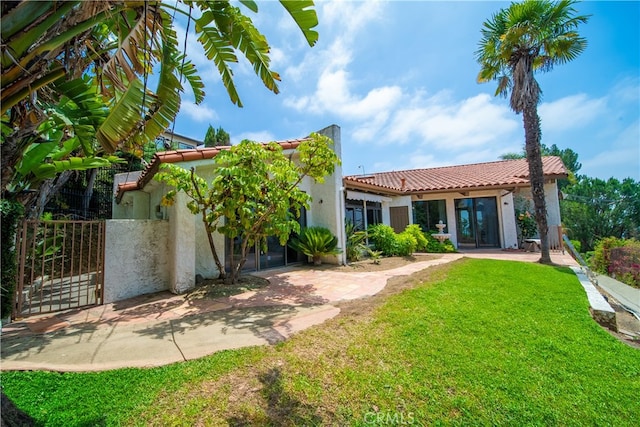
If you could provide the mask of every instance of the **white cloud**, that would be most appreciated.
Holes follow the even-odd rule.
[[[552,102],[546,103],[542,103],[539,107],[539,113],[541,120],[541,126],[544,132],[551,131],[555,131],[583,127],[606,111],[606,98],[590,99],[586,94],[582,93],[576,95],[568,96]]]
[[[617,138],[606,145],[607,149],[596,154],[591,157],[584,160],[581,159],[582,167],[579,173],[598,177],[615,176],[621,178],[626,177],[630,177],[636,180],[640,180],[640,145],[638,142],[640,139],[640,121],[637,120],[618,134]]]
[[[248,132],[242,133],[236,136],[232,134],[231,140],[232,144],[237,144],[245,139],[257,142],[270,142],[276,139],[270,132],[266,131],[261,131],[257,132]]]
[[[496,104],[494,100],[485,94],[480,94],[462,101],[455,101],[441,94],[415,101],[410,107],[397,110],[383,133],[382,142],[392,140],[402,144],[410,142],[429,146],[440,149],[459,150],[480,147],[487,144],[504,144],[510,140],[514,131],[519,127],[517,119],[506,106]]]
[[[385,2],[377,1],[368,1],[364,2],[356,1],[332,1],[317,3],[319,20],[321,26],[325,27],[323,32],[327,31],[332,32],[339,31],[341,35],[348,38],[352,37],[364,28],[371,22],[382,19],[386,5]]]
[[[203,103],[203,104],[198,105],[191,101],[183,100],[181,104],[180,113],[185,114],[194,121],[199,123],[206,122],[214,121],[218,119],[218,115],[214,110]]]

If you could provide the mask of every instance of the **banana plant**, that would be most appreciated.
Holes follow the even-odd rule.
[[[106,155],[102,149],[96,142],[96,131],[100,130],[111,113],[101,96],[96,92],[90,81],[78,79],[56,85],[56,91],[62,95],[58,103],[44,106],[48,119],[37,128],[20,161],[16,167],[10,185],[12,193],[35,188],[44,180],[52,178],[62,172],[70,170],[84,170],[108,166],[123,161],[116,156]]]
[[[207,57],[215,63],[232,103],[243,106],[232,76],[231,64],[238,62],[238,53],[244,56],[252,65],[256,74],[268,89],[277,94],[280,76],[270,68],[270,48],[266,39],[241,10],[227,1],[179,0],[175,2],[128,0],[108,0],[87,2],[78,0],[48,1],[23,0],[16,2],[2,2],[0,62],[2,66],[0,85],[0,113],[2,117],[2,193],[17,174],[24,176],[28,167],[24,164],[16,168],[33,143],[43,143],[41,132],[60,125],[53,105],[63,98],[64,83],[84,79],[101,96],[109,112],[101,123],[84,123],[83,127],[72,123],[80,117],[66,116],[83,150],[82,154],[91,157],[88,138],[92,136],[106,155],[118,150],[137,153],[171,124],[179,111],[183,82],[189,85],[198,104],[204,99],[204,86],[194,65],[185,57],[175,31],[175,16],[181,16],[194,26],[196,37],[204,47]],[[281,4],[296,23],[310,46],[316,43],[319,35],[314,29],[318,22],[313,2],[309,0],[291,1],[282,0]],[[70,162],[59,168],[51,153],[50,162],[41,171],[29,170],[33,175],[41,177],[67,167],[87,167],[92,161]],[[252,13],[258,12],[258,2],[245,0],[239,4]],[[148,75],[158,72],[157,85],[150,89]],[[57,141],[68,145],[56,149],[67,152],[72,144],[65,136]],[[43,147],[29,156],[40,157],[47,149]],[[44,144],[56,140],[44,138]]]

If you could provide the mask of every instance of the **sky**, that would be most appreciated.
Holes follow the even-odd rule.
[[[483,22],[510,3],[493,1],[316,1],[319,41],[311,48],[279,2],[260,1],[257,15],[240,6],[267,39],[271,47],[272,69],[280,73],[279,95],[268,91],[243,57],[234,68],[234,77],[244,108],[232,105],[214,65],[207,61],[194,35],[187,37],[187,52],[202,75],[207,95],[203,103],[195,106],[192,95],[186,91],[174,132],[202,141],[209,125],[229,132],[233,144],[245,139],[262,142],[300,138],[335,123],[341,128],[343,175],[350,175],[495,161],[504,153],[521,152],[525,143],[522,116],[514,114],[505,98],[495,97],[496,82],[478,84],[476,78],[480,67],[475,58]],[[589,41],[586,50],[572,62],[556,66],[552,71],[535,75],[544,93],[539,108],[543,144],[575,151],[582,166],[578,173],[599,178],[640,179],[640,2],[587,1],[575,4],[578,13],[592,16],[578,30]]]

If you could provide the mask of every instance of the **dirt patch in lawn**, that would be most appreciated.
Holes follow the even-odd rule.
[[[371,272],[388,270],[397,268],[409,264],[417,262],[427,261],[440,258],[442,256],[438,254],[426,254],[416,253],[410,256],[400,257],[384,257],[377,260],[367,259],[355,262],[351,262],[347,265],[339,266],[328,264],[323,264],[315,268],[325,269],[334,271],[347,272]]]
[[[239,277],[237,283],[231,284],[228,280],[222,279],[207,279],[197,284],[195,288],[186,294],[186,299],[213,299],[226,297],[266,287],[270,284],[267,279],[247,274]]]
[[[186,295],[186,299],[197,299],[202,298],[211,299],[227,297],[238,294],[266,287],[270,284],[267,279],[249,274],[242,274],[236,284],[231,284],[228,279],[207,279],[199,282],[195,288]],[[437,254],[422,254],[418,253],[411,256],[401,257],[385,257],[375,261],[368,259],[350,263],[346,265],[323,264],[319,266],[307,265],[300,267],[344,272],[371,272],[388,270],[397,268],[411,263],[431,260],[441,257]]]

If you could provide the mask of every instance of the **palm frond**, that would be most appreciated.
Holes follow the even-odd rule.
[[[237,8],[230,8],[229,15],[232,20],[230,36],[233,46],[242,52],[247,59],[253,66],[255,72],[261,79],[266,87],[275,93],[280,93],[276,81],[280,81],[280,76],[269,68],[270,64],[270,59],[269,55],[270,47],[265,36],[259,32],[248,17],[240,13]]]
[[[139,79],[135,79],[129,83],[128,89],[123,93],[118,95],[116,102],[111,107],[110,112],[98,130],[96,136],[100,144],[107,152],[112,153],[124,143],[134,136],[142,126],[142,117],[143,99],[146,99],[146,106],[149,107],[154,100],[150,94],[144,95],[143,86]]]
[[[151,72],[154,62],[150,53],[153,49],[154,44],[159,44],[157,36],[163,26],[157,22],[162,20],[156,5],[146,2],[132,10],[127,10],[113,16],[112,24],[119,42],[117,49],[103,67],[103,72],[119,90],[126,91],[126,82],[134,80],[136,76]],[[126,79],[122,80],[122,73]]]
[[[318,20],[316,12],[313,8],[315,3],[311,0],[297,0],[293,1],[289,0],[281,0],[280,2],[288,12],[301,30],[305,37],[309,46],[314,46],[319,38],[319,33],[312,29],[318,25]]]
[[[233,79],[233,72],[229,66],[230,63],[238,62],[236,55],[230,41],[224,38],[218,29],[214,27],[206,27],[201,30],[198,40],[202,45],[209,60],[212,60],[218,69],[223,83],[230,97],[231,101],[241,107],[242,104]]]

